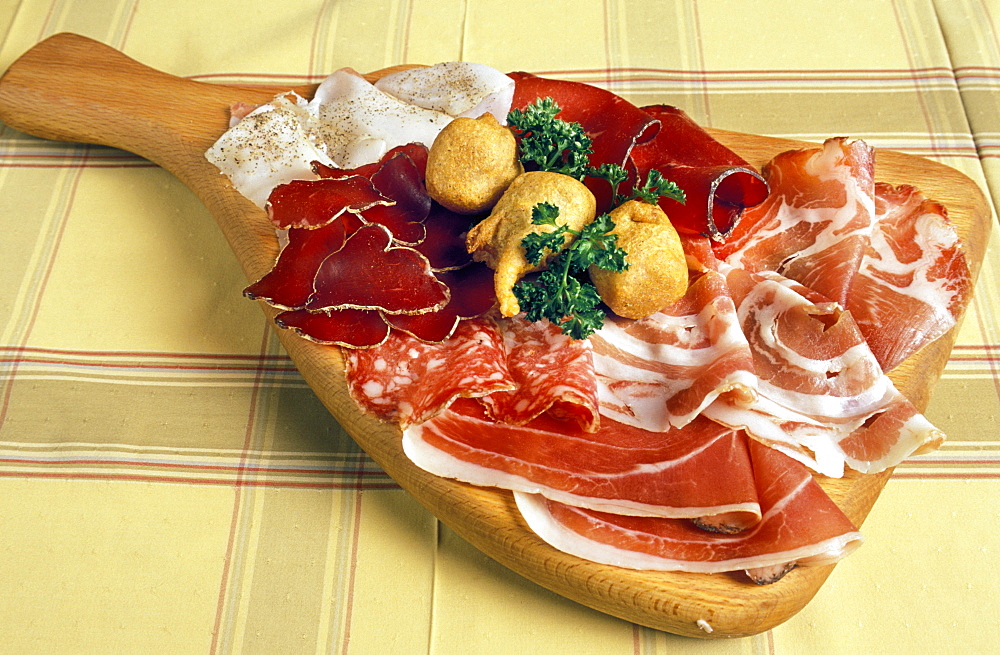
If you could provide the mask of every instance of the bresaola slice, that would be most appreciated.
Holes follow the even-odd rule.
[[[324,311],[347,308],[379,310],[391,314],[418,314],[438,310],[446,305],[450,297],[450,290],[432,272],[426,258],[410,248],[394,246],[391,233],[381,225],[372,224],[361,227],[348,238],[341,249],[333,253],[322,262],[314,277],[314,292],[306,302],[306,308],[312,311]]]
[[[269,196],[266,207],[269,218],[277,229],[300,228],[316,228],[325,225],[345,212],[359,213],[374,206],[391,204],[392,200],[379,192],[370,180],[357,174],[339,178],[312,180],[297,180],[277,186]]]
[[[700,530],[687,521],[605,513],[559,503],[539,495],[514,493],[518,508],[533,531],[558,550],[595,562],[634,569],[715,573],[746,570],[762,582],[775,582],[775,575],[760,580],[760,572],[786,572],[796,565],[823,565],[838,562],[862,543],[861,534],[812,477],[804,466],[773,450],[751,440],[749,445],[762,513],[761,520],[753,527],[737,534],[719,535]]]
[[[439,310],[417,314],[384,314],[383,319],[392,327],[426,342],[441,342],[451,337],[461,321],[482,316],[490,310],[495,303],[493,279],[493,271],[484,264],[476,263],[459,269],[435,272],[435,276],[450,289],[450,297],[448,303]]]
[[[313,281],[321,263],[333,252],[340,250],[344,245],[348,236],[358,229],[363,224],[355,214],[345,213],[323,226],[313,229],[289,229],[287,233],[287,243],[280,252],[273,268],[259,280],[246,288],[243,293],[249,298],[263,300],[273,306],[287,310],[304,308],[309,297],[314,292]]]
[[[712,523],[719,529],[739,530],[755,523],[760,516],[746,442],[743,436],[705,419],[696,420],[683,429],[664,434],[639,429],[604,418],[597,432],[585,432],[572,424],[544,415],[522,426],[493,422],[476,402],[458,401],[429,421],[409,426],[403,433],[403,448],[409,458],[426,471],[470,483],[544,495],[555,500],[598,510],[633,515],[684,518],[718,517]]]
[[[641,108],[661,125],[654,139],[636,145],[630,154],[630,160],[639,181],[644,182],[650,170],[659,170],[667,180],[673,181],[685,192],[686,200],[682,203],[663,197],[659,203],[679,232],[705,236],[717,241],[724,241],[740,220],[745,209],[760,204],[768,196],[768,185],[754,167],[710,135],[679,108],[668,105],[654,105]]]

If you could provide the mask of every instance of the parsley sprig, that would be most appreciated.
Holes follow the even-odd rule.
[[[556,222],[560,209],[551,203],[539,203],[532,210],[532,224],[554,226],[556,230],[526,235],[522,241],[529,262],[537,266],[548,252],[559,252],[546,269],[531,281],[523,280],[516,285],[513,291],[526,315],[526,320],[533,322],[544,318],[560,327],[563,332],[575,339],[584,339],[601,327],[605,314],[599,307],[601,300],[596,288],[584,276],[590,266],[620,272],[628,268],[625,251],[617,246],[617,234],[611,234],[615,224],[608,214],[602,214],[578,231]],[[576,237],[568,247],[564,247],[568,237]]]

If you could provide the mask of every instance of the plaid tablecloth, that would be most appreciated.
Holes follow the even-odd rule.
[[[211,217],[195,197],[169,174],[135,155],[105,148],[41,141],[0,125],[0,651],[12,653],[636,653],[753,653],[992,652],[1000,641],[1000,298],[996,234],[958,342],[926,414],[951,437],[939,452],[900,465],[864,527],[866,545],[839,565],[813,602],[784,625],[754,637],[717,643],[683,639],[610,618],[551,594],[496,565],[438,523],[365,456],[323,409],[283,353],[257,306],[240,295],[246,282]],[[365,71],[403,62],[424,63],[461,59],[592,82],[637,101],[679,104],[706,126],[812,140],[843,135],[940,161],[963,171],[1000,199],[1000,4],[997,0],[718,1],[313,0],[283,3],[266,0],[11,0],[0,4],[0,71],[39,40],[59,31],[74,31],[106,43],[155,68],[201,81],[280,84],[314,81],[342,65]]]

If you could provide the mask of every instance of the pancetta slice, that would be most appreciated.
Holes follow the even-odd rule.
[[[923,346],[943,335],[955,326],[968,303],[971,293],[971,275],[962,245],[943,205],[926,197],[912,186],[897,186],[879,183],[875,187],[876,227],[858,273],[853,279],[846,305],[883,369],[889,371]]]
[[[822,147],[790,151],[780,154],[765,166],[764,174],[772,192],[763,203],[745,212],[742,220],[724,244],[715,246],[717,255],[731,265],[751,272],[774,271],[807,287],[844,306],[847,302],[848,290],[868,248],[874,222],[874,151],[862,141],[849,142],[842,137],[826,140]]]
[[[346,376],[351,396],[364,410],[384,420],[398,423],[402,427],[428,420],[441,412],[459,397],[475,397],[514,388],[515,383],[507,368],[503,337],[495,322],[486,318],[461,321],[451,337],[442,343],[426,343],[403,332],[393,331],[384,343],[373,348],[347,351],[346,356]]]
[[[727,535],[711,534],[683,520],[618,515],[570,506],[538,495],[515,493],[517,507],[533,531],[555,548],[590,561],[633,569],[709,573],[771,569],[786,572],[796,565],[823,565],[837,562],[862,544],[862,536],[816,482],[805,467],[778,452],[751,441],[749,448],[753,463],[763,515],[759,523],[744,532]]]
[[[595,371],[598,377],[602,413],[620,422],[654,431],[664,431],[687,424],[720,395],[730,396],[736,405],[745,405],[755,398],[756,381],[749,344],[743,334],[724,275],[709,269],[702,273],[692,273],[693,280],[684,298],[654,315],[635,322],[609,317],[599,331],[590,337],[594,350]]]
[[[689,518],[725,516],[725,520],[715,522],[720,529],[741,529],[753,524],[760,517],[745,439],[740,434],[705,419],[697,419],[684,428],[662,433],[642,430],[604,418],[598,431],[587,433],[574,424],[544,415],[523,426],[493,422],[474,401],[455,401],[448,410],[423,423],[411,425],[403,434],[403,450],[415,464],[431,473],[479,485],[540,494],[559,502],[622,514]]]
[[[546,412],[556,417],[571,421],[590,433],[596,431],[600,423],[597,386],[590,341],[572,339],[548,321],[527,322],[520,317],[499,320],[504,337],[508,367],[516,383],[516,389],[496,392],[480,399],[489,414],[496,421],[522,426]]]
[[[743,330],[749,342],[758,381],[758,398],[749,405],[740,406],[722,397],[706,408],[702,414],[735,429],[745,429],[749,435],[803,462],[820,473],[834,477],[843,476],[845,463],[862,472],[876,472],[899,463],[906,456],[934,447],[944,435],[923,419],[883,372],[851,317],[836,303],[827,300],[796,283],[769,272],[755,274],[733,268],[726,273]],[[850,456],[844,450],[850,436],[864,428],[866,448],[855,448]],[[874,460],[864,461],[863,450],[878,455]]]

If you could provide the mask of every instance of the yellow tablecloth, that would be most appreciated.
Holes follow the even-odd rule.
[[[211,217],[192,194],[169,174],[136,156],[111,149],[41,141],[0,126],[0,651],[12,653],[642,653],[751,653],[994,652],[1000,642],[1000,436],[1000,251],[995,238],[956,348],[926,414],[951,437],[939,452],[900,465],[863,529],[868,541],[838,567],[810,606],[782,626],[754,637],[717,643],[690,640],[640,628],[571,603],[504,570],[445,529],[373,464],[328,416],[282,352],[259,309],[240,295],[245,281]],[[20,0],[0,4],[0,70],[48,34],[71,30],[104,42],[157,69],[203,81],[290,84],[316,80],[337,67],[371,70],[402,62],[474,61],[601,84],[636,101],[679,104],[704,125],[815,141],[844,134],[955,166],[1000,198],[1000,1],[988,0],[717,1],[309,0],[281,3],[265,0]]]

